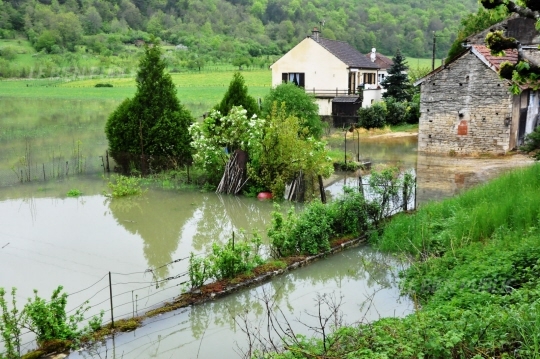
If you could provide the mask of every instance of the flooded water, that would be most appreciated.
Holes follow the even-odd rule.
[[[248,198],[216,195],[212,193],[151,189],[141,197],[112,199],[102,195],[108,181],[102,178],[101,157],[106,147],[103,129],[106,118],[117,103],[104,101],[24,100],[0,98],[0,286],[5,288],[18,287],[17,300],[21,307],[35,290],[46,299],[59,284],[69,293],[67,309],[71,312],[88,299],[92,308],[85,314],[89,317],[104,310],[106,322],[111,319],[110,292],[112,286],[114,319],[124,318],[143,313],[172,299],[186,289],[187,256],[191,253],[206,254],[214,242],[227,240],[233,233],[239,236],[242,229],[248,235],[256,230],[264,234],[270,223],[271,203]],[[122,334],[91,351],[72,353],[70,357],[166,358],[177,357],[235,357],[236,341],[241,348],[246,339],[233,317],[246,312],[251,324],[264,320],[263,293],[275,294],[279,307],[293,323],[298,316],[302,322],[309,322],[317,294],[332,294],[343,298],[343,309],[348,323],[410,313],[413,308],[408,300],[400,297],[394,277],[400,265],[396,260],[364,247],[350,250],[275,279],[271,282],[210,303],[164,315],[146,322],[144,326],[132,333]],[[366,140],[347,139],[347,150],[351,155],[370,160],[374,165],[391,164],[417,172],[417,203],[453,196],[460,191],[483,182],[512,167],[531,163],[520,156],[495,159],[470,159],[416,155],[416,137]],[[327,189],[329,196],[339,193],[345,185],[358,186],[358,175],[336,174]],[[31,335],[24,335],[24,350],[34,349],[35,343]],[[70,189],[82,190],[83,196],[76,198],[66,197]],[[297,322],[293,327],[306,335],[311,332]],[[371,306],[367,312],[360,306],[369,299]],[[76,168],[83,174],[74,176]]]
[[[78,177],[66,181],[28,184],[0,189],[0,216],[2,223],[0,230],[0,283],[4,288],[18,287],[18,303],[24,303],[35,288],[42,297],[48,297],[59,284],[69,295],[67,309],[71,312],[88,299],[92,307],[87,316],[105,311],[105,321],[109,321],[111,315],[108,275],[111,271],[114,319],[124,318],[143,313],[180,294],[186,280],[187,258],[190,252],[207,253],[214,242],[227,240],[233,231],[238,234],[243,228],[247,233],[257,230],[264,233],[269,224],[273,204],[243,197],[221,196],[211,193],[150,190],[141,197],[110,199],[102,195],[107,183],[98,177]],[[118,336],[115,340],[127,357],[135,357],[139,346],[146,345],[147,354],[164,351],[157,357],[166,357],[176,350],[178,355],[193,356],[202,332],[208,332],[202,357],[210,357],[225,350],[232,355],[234,347],[232,339],[242,342],[242,332],[236,329],[232,317],[236,312],[249,309],[254,321],[260,319],[262,304],[256,298],[262,290],[275,291],[280,298],[280,307],[292,316],[312,309],[315,294],[333,293],[344,296],[344,309],[348,321],[407,313],[411,310],[409,300],[400,299],[394,278],[398,262],[366,248],[351,250],[284,276],[264,286],[245,291],[209,304],[154,319],[134,333]],[[374,306],[365,314],[358,307],[375,291]],[[85,194],[77,199],[64,196],[70,188],[78,188]],[[33,348],[35,343],[30,335],[25,335],[25,350]],[[231,345],[219,349],[224,337],[231,338]],[[134,336],[144,338],[142,342],[132,342]],[[110,343],[97,352],[108,350]]]

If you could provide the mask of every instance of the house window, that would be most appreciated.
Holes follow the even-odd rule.
[[[298,86],[304,88],[305,86],[305,73],[282,73],[282,82],[285,83],[293,83]]]
[[[364,73],[363,76],[364,84],[375,84],[376,82],[376,74],[372,73]]]

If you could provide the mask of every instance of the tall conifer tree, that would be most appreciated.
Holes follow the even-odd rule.
[[[135,166],[144,165],[144,161],[137,161],[136,157],[145,158],[151,156],[155,158],[167,158],[177,163],[191,163],[191,138],[188,129],[194,120],[189,111],[178,100],[175,87],[170,74],[166,73],[166,65],[162,57],[162,50],[157,43],[145,47],[145,54],[140,62],[136,79],[137,87],[136,93],[133,99],[126,99],[110,116],[107,122],[105,131],[109,142],[109,147],[112,157],[126,169],[125,164],[127,157]]]
[[[398,49],[392,60],[393,64],[388,71],[388,76],[381,82],[381,86],[387,90],[383,95],[384,99],[391,97],[399,101],[411,100],[411,91],[410,93],[411,85],[407,73],[408,67],[406,62],[399,49]]]

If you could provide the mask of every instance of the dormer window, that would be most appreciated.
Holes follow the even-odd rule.
[[[304,88],[305,88],[305,73],[282,73],[282,82],[285,83],[293,83],[297,86]]]

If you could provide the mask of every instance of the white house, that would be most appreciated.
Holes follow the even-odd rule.
[[[270,67],[272,71],[272,86],[274,87],[284,82],[293,82],[299,86],[305,88],[306,92],[314,94],[319,108],[319,114],[323,116],[333,115],[332,106],[334,98],[354,97],[358,99],[360,90],[364,88],[362,107],[368,107],[373,102],[382,99],[382,92],[378,83],[378,74],[379,66],[345,42],[326,39],[320,36],[320,32],[315,28],[312,33],[278,60]],[[355,103],[355,101],[345,101],[345,103]],[[357,100],[357,106],[361,106]]]
[[[370,61],[376,64],[379,68],[378,73],[378,78],[377,78],[379,85],[388,75],[388,70],[393,66],[393,61],[389,58],[377,52],[374,47],[369,55],[365,55],[370,59]],[[387,89],[382,89],[383,94]]]

